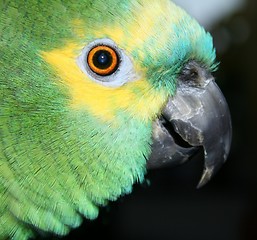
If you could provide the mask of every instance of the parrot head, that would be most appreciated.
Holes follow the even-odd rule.
[[[42,1],[29,1],[7,1],[2,7],[0,28],[3,36],[0,41],[1,62],[0,145],[0,238],[25,239],[31,238],[38,232],[47,232],[64,235],[81,224],[82,218],[95,219],[98,214],[99,208],[125,194],[130,193],[135,182],[142,182],[147,169],[181,163],[187,160],[200,149],[204,149],[205,167],[199,187],[206,183],[226,159],[229,151],[231,138],[231,127],[229,111],[226,102],[211,73],[217,68],[212,38],[201,26],[184,11],[168,0],[126,0]]]

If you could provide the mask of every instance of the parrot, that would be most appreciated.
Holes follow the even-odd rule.
[[[212,36],[194,19],[184,10],[169,0],[51,0],[47,1],[33,0],[2,0],[0,4],[0,202],[0,239],[25,240],[48,234],[64,236],[81,225],[84,219],[93,220],[97,218],[100,208],[121,197],[132,192],[134,184],[143,184],[147,170],[181,164],[193,158],[199,151],[203,151],[204,165],[203,172],[198,187],[204,186],[220,168],[227,159],[230,149],[232,134],[231,119],[228,104],[213,76],[218,67]]]

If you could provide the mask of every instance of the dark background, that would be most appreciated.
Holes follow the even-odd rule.
[[[202,160],[194,160],[175,168],[157,170],[149,172],[146,178],[150,180],[150,187],[147,183],[135,186],[133,193],[120,199],[116,203],[111,203],[109,207],[101,210],[99,218],[91,222],[87,221],[78,229],[73,231],[65,240],[72,239],[87,239],[91,238],[118,239],[130,240],[134,239],[189,240],[187,239],[208,240],[257,240],[257,160],[256,153],[257,147],[256,143],[257,107],[257,80],[256,76],[257,66],[256,62],[257,50],[257,0],[248,0],[244,8],[222,20],[211,29],[218,55],[218,59],[221,63],[216,75],[217,81],[225,96],[230,107],[233,124],[233,139],[231,152],[227,162],[220,171],[208,185],[198,190],[196,186],[201,175],[203,164]]]

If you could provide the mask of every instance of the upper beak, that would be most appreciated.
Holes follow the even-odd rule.
[[[181,163],[187,160],[192,156],[202,147],[204,151],[205,164],[203,174],[198,185],[200,187],[207,183],[227,159],[230,148],[232,135],[232,131],[230,114],[227,103],[221,91],[215,82],[213,77],[209,75],[207,79],[204,79],[203,84],[197,87],[183,84],[178,87],[175,97],[170,98],[162,113],[162,117],[153,124],[153,136],[152,153],[147,164],[148,168],[158,167],[167,164],[174,164]],[[178,141],[177,133],[183,140]]]

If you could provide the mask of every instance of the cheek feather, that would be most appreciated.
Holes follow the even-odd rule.
[[[113,121],[119,112],[123,112],[133,118],[144,120],[148,120],[154,118],[159,112],[166,100],[166,94],[156,90],[149,84],[147,80],[143,78],[133,82],[130,82],[118,88],[109,88],[92,81],[81,71],[76,62],[77,53],[82,47],[72,43],[61,49],[57,49],[47,52],[41,52],[42,58],[54,69],[61,79],[58,79],[61,83],[68,87],[70,102],[70,107],[73,109],[82,110],[84,109],[90,112],[95,116],[105,121]]]

